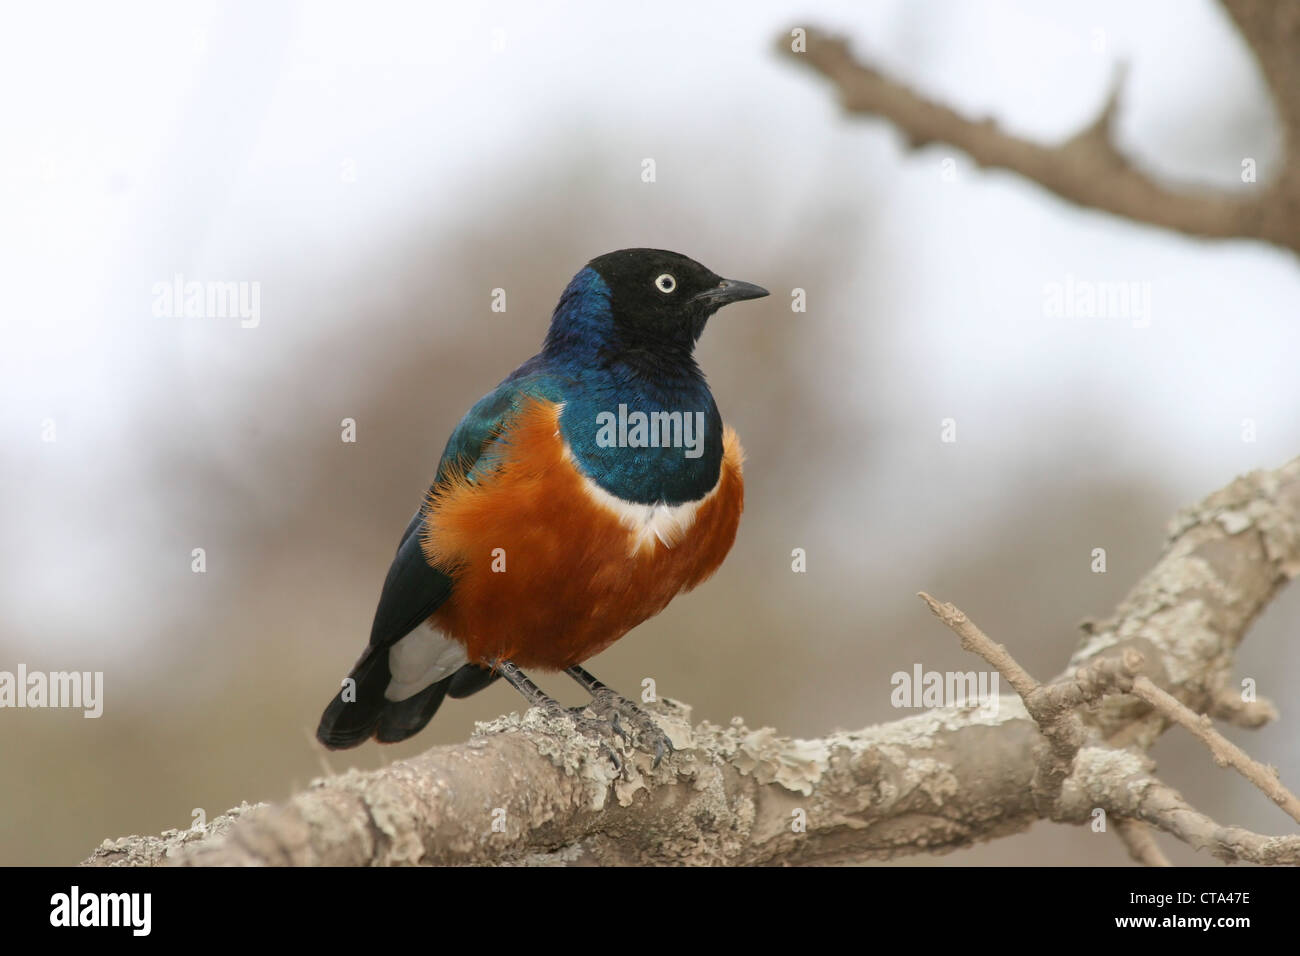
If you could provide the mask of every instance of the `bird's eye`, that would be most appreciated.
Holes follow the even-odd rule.
[[[677,284],[673,275],[667,273],[657,276],[654,284],[659,291],[666,294],[672,293],[675,289]]]

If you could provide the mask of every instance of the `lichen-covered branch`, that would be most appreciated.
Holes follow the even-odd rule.
[[[776,40],[779,53],[820,73],[834,85],[846,112],[883,118],[902,132],[910,149],[941,142],[963,151],[980,167],[1010,170],[1078,205],[1199,237],[1259,239],[1300,253],[1300,137],[1300,9],[1296,4],[1257,0],[1224,0],[1224,5],[1255,56],[1270,90],[1286,146],[1275,175],[1232,192],[1164,184],[1142,169],[1115,145],[1112,130],[1122,90],[1121,70],[1097,118],[1065,142],[1052,145],[1039,144],[1005,132],[993,120],[968,117],[889,78],[853,54],[846,39],[809,27],[800,27],[803,36],[780,35]]]
[[[1021,707],[1010,697],[999,712],[936,710],[877,728],[807,742],[739,725],[689,727],[687,708],[664,700],[655,710],[679,751],[653,771],[645,754],[629,754],[623,775],[615,775],[611,761],[561,719],[553,723],[537,709],[488,724],[465,745],[437,747],[418,757],[370,773],[352,772],[320,780],[282,806],[243,809],[237,822],[214,821],[224,832],[212,839],[188,830],[160,839],[106,841],[88,863],[102,864],[288,865],[501,864],[746,864],[827,862],[963,846],[976,840],[1024,829],[1036,819],[1024,793],[1032,764],[1027,758],[1037,733]],[[1006,753],[1008,759],[988,766],[991,749]]]
[[[243,806],[198,830],[105,841],[87,862],[92,865],[697,864],[816,864],[941,852],[1023,830],[1038,819],[1091,824],[1098,809],[1115,818],[1130,852],[1149,864],[1165,860],[1142,823],[1225,859],[1266,863],[1300,863],[1300,836],[1267,837],[1215,823],[1154,776],[1144,752],[1170,722],[1170,712],[1129,693],[1142,679],[1196,713],[1248,714],[1252,726],[1272,708],[1257,701],[1228,705],[1233,652],[1253,620],[1282,584],[1300,572],[1300,458],[1280,468],[1242,477],[1175,519],[1165,554],[1106,622],[1091,626],[1064,675],[1040,684],[957,610],[929,599],[970,650],[984,654],[1022,696],[1002,696],[992,706],[938,709],[891,723],[813,740],[790,739],[740,723],[691,725],[687,706],[666,700],[651,707],[679,751],[653,770],[649,755],[628,751],[621,774],[594,744],[537,710],[487,723],[464,745],[439,747],[376,771],[327,776],[280,806]]]
[[[1155,778],[1151,772],[1151,762],[1143,755],[1132,750],[1100,746],[1081,748],[1075,763],[1075,772],[1064,788],[1055,819],[1061,822],[1089,823],[1096,808],[1103,808],[1110,816],[1144,822],[1171,835],[1197,850],[1206,850],[1225,862],[1248,862],[1269,865],[1300,865],[1300,835],[1270,836],[1256,834],[1238,827],[1221,825],[1188,804],[1176,790]]]
[[[961,610],[921,593],[932,612],[960,637],[963,647],[983,657],[1012,682],[1050,746],[1040,750],[1033,788],[1035,805],[1045,818],[1066,822],[1083,822],[1098,809],[1123,814],[1119,834],[1132,855],[1152,865],[1162,865],[1163,855],[1140,823],[1147,822],[1199,848],[1209,848],[1224,860],[1264,863],[1300,863],[1300,835],[1273,839],[1238,829],[1223,827],[1188,806],[1180,795],[1149,774],[1150,765],[1140,753],[1100,743],[1100,731],[1082,722],[1079,709],[1112,693],[1132,694],[1171,721],[1191,730],[1206,745],[1218,766],[1232,766],[1300,823],[1300,803],[1273,773],[1208,726],[1209,716],[1199,717],[1140,672],[1146,661],[1133,647],[1125,647],[1119,656],[1097,656],[1073,674],[1044,687],[1033,680],[1001,645],[995,644]],[[1124,799],[1118,799],[1110,775],[1085,774],[1085,767],[1112,768],[1123,780]]]
[[[1235,693],[1242,710],[1258,717],[1272,711],[1271,705],[1250,700],[1233,671],[1235,650],[1253,622],[1284,584],[1300,573],[1300,458],[1276,470],[1251,472],[1177,515],[1170,523],[1167,547],[1155,566],[1136,584],[1108,620],[1088,624],[1083,639],[1062,676],[1067,677],[1100,655],[1118,656],[1129,648],[1143,655],[1145,676],[1197,713],[1223,712],[1226,698]],[[1109,743],[1148,748],[1169,724],[1166,718],[1138,699],[1120,696],[1105,699],[1084,717],[1099,726]]]

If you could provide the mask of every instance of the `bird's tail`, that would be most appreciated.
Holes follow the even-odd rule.
[[[392,701],[384,695],[392,679],[387,648],[370,646],[350,672],[349,679],[331,701],[322,715],[316,734],[318,740],[331,750],[356,747],[372,737],[381,743],[395,743],[406,739],[423,729],[438,710],[445,697],[463,698],[488,686],[501,675],[477,664],[465,664],[447,677],[433,683],[404,700]]]

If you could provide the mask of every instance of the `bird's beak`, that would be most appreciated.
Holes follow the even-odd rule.
[[[769,295],[767,290],[755,284],[731,279],[724,279],[715,287],[704,291],[693,297],[695,301],[704,302],[713,308],[719,308],[725,305],[744,300],[759,298]]]

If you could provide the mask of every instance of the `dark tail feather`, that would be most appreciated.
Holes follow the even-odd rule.
[[[488,668],[473,664],[466,664],[461,667],[448,679],[450,683],[446,694],[455,699],[465,698],[485,688],[497,680],[502,674],[498,671],[493,671]]]
[[[443,701],[451,677],[434,683],[411,697],[399,702],[388,702],[381,712],[375,735],[376,740],[381,743],[395,743],[406,739],[424,728]]]
[[[321,718],[316,734],[318,740],[332,750],[357,746],[372,736],[379,722],[384,706],[388,703],[383,695],[391,677],[388,666],[388,654],[386,650],[370,646],[348,675],[355,686],[344,686],[327,706]]]
[[[466,664],[450,676],[433,684],[403,701],[390,701],[383,695],[391,679],[387,648],[370,647],[349,674],[355,683],[355,696],[343,687],[325,709],[316,733],[317,739],[329,749],[344,749],[357,746],[374,736],[380,743],[394,743],[408,738],[423,729],[435,714],[445,697],[463,698],[491,684],[500,675],[478,665]]]

